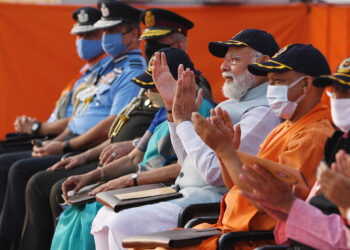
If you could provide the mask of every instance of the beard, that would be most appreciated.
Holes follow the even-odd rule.
[[[232,80],[226,80],[223,87],[222,88],[223,95],[227,98],[233,99],[234,100],[238,102],[239,101],[245,96],[249,89],[256,86],[257,85],[257,81],[256,77],[249,72],[247,68],[244,72],[236,76],[230,72],[223,72],[222,74],[223,78],[228,77],[232,78]]]

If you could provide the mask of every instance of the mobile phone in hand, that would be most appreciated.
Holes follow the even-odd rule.
[[[43,140],[37,139],[33,139],[32,142],[33,145],[38,147],[42,147],[43,146],[42,141]]]

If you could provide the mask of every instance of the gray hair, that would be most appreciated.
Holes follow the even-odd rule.
[[[171,35],[172,39],[173,37],[173,42],[177,42],[181,40],[183,40],[185,44],[186,48],[187,46],[187,38],[183,33],[177,32],[172,34]]]

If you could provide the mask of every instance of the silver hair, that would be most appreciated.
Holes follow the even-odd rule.
[[[183,33],[177,32],[172,34],[171,33],[171,37],[172,37],[174,42],[179,42],[177,41],[183,40],[185,44],[185,45],[187,49],[187,38]]]

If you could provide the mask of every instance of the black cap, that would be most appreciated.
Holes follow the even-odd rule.
[[[158,38],[174,33],[179,32],[187,36],[187,30],[191,29],[195,25],[191,21],[175,13],[168,10],[155,8],[151,8],[144,11],[141,16],[141,21],[145,24],[146,28],[141,35],[140,39],[153,39]]]
[[[139,23],[140,16],[142,12],[142,10],[133,7],[125,3],[114,0],[99,0],[98,5],[102,13],[102,18],[97,22],[93,25],[98,28],[107,28],[111,27],[116,26],[122,23]]]
[[[98,29],[92,25],[96,22],[101,18],[101,11],[95,8],[89,7],[84,7],[78,9],[73,12],[72,16],[76,23],[74,25],[71,31],[71,34],[76,34],[90,32]]]
[[[243,47],[248,46],[265,55],[272,56],[279,50],[279,46],[273,36],[265,31],[257,29],[245,29],[238,33],[231,39],[227,41],[218,41],[209,43],[209,50],[212,55],[223,58],[227,52],[229,47]]]
[[[194,66],[190,58],[185,51],[177,48],[165,48],[158,51],[159,53],[164,52],[166,57],[167,63],[169,67],[170,72],[175,79],[178,79],[178,66],[183,63],[184,69],[189,68],[194,71]],[[148,67],[144,73],[138,76],[133,78],[132,81],[142,88],[150,89],[151,88],[155,88],[155,84],[152,78],[153,64],[155,57],[155,55],[153,55],[149,62]]]
[[[319,50],[315,48],[311,45],[299,44],[293,44],[287,46],[283,48],[270,59],[266,62],[252,64],[248,65],[248,69],[252,74],[256,75],[265,76],[269,72],[282,72],[292,70],[308,75],[315,77],[318,76],[328,74],[331,72],[327,61],[323,54]]]
[[[313,80],[313,84],[317,87],[324,87],[329,86],[335,84],[343,87],[347,89],[350,89],[350,57],[348,57],[340,63],[336,71],[333,75],[322,75],[318,77]]]

